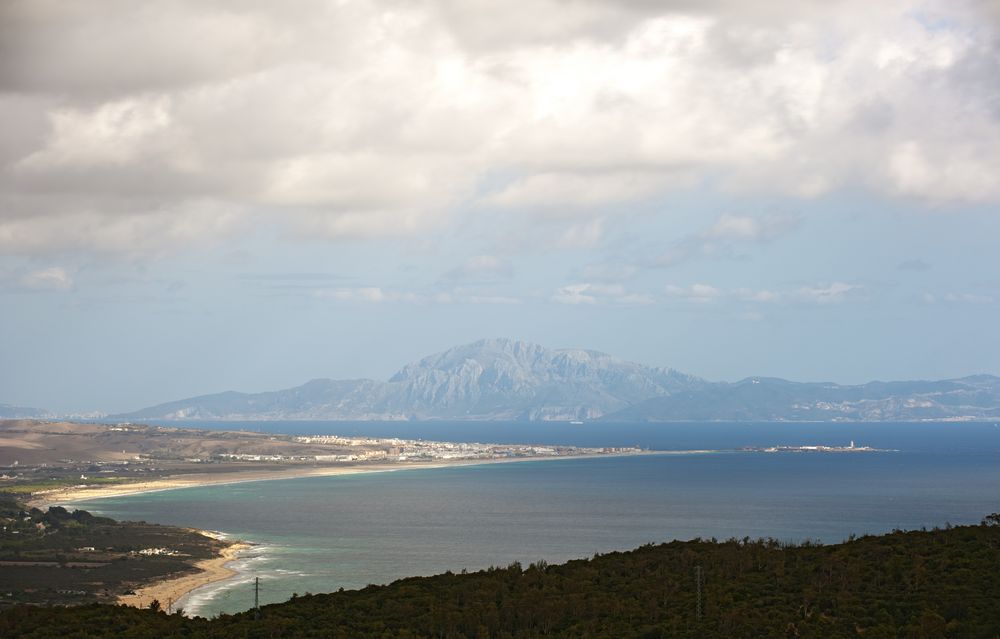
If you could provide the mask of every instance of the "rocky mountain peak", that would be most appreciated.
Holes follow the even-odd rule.
[[[229,392],[172,402],[117,417],[183,419],[356,419],[569,420],[602,418],[625,421],[668,420],[811,420],[1000,419],[1000,379],[985,374],[954,380],[903,382],[873,382],[852,387],[829,383],[799,383],[767,377],[753,377],[734,383],[714,383],[667,368],[654,368],[586,349],[551,349],[526,341],[493,337],[451,348],[406,365],[388,381],[317,379],[295,388],[265,393],[248,394]]]

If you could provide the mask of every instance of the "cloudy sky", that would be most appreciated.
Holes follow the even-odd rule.
[[[180,397],[229,389],[256,391],[292,386],[314,377],[386,377],[408,360],[480,337],[509,335],[557,347],[586,347],[715,379],[762,375],[844,382],[1000,373],[1000,7],[998,0],[708,0],[531,0],[300,0],[296,2],[4,0],[0,16],[0,402],[67,410],[125,410]]]

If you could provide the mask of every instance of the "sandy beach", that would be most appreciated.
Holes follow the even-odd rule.
[[[255,471],[239,470],[208,474],[186,474],[109,486],[99,486],[93,487],[77,486],[36,493],[28,504],[42,508],[53,505],[169,490],[249,482],[381,472],[420,468],[426,469],[508,460],[463,460],[454,462],[395,464],[372,464],[352,466],[320,467],[302,467],[276,471]]]
[[[186,474],[109,486],[76,486],[35,493],[29,502],[31,506],[42,508],[50,506],[151,492],[237,483],[314,477],[343,475],[490,464],[581,459],[639,455],[702,454],[720,452],[708,450],[692,450],[688,451],[640,451],[624,453],[605,453],[590,455],[573,455],[525,457],[498,459],[466,459],[445,461],[318,467],[300,467],[277,471],[252,471],[240,470],[207,474]]]
[[[251,547],[251,544],[236,542],[222,550],[218,556],[198,562],[194,567],[198,569],[198,573],[182,575],[176,578],[156,582],[136,590],[136,595],[121,595],[116,603],[141,608],[148,607],[153,600],[158,600],[163,610],[167,610],[189,592],[200,587],[229,578],[237,574],[234,570],[228,568],[227,564],[237,558],[239,553]]]

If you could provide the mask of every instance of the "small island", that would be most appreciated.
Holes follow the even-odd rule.
[[[892,449],[881,449],[868,446],[856,446],[853,440],[846,446],[810,445],[800,445],[796,446],[788,445],[781,445],[766,447],[743,447],[738,450],[748,452],[779,453],[812,453],[816,452],[825,453],[861,453],[884,452],[898,452]]]

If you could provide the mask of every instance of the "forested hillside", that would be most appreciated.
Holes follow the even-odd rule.
[[[40,638],[129,637],[333,637],[337,638],[390,637],[692,637],[737,637],[992,638],[1000,636],[1000,517],[992,514],[982,525],[864,537],[829,546],[806,544],[791,546],[768,540],[691,541],[645,546],[630,552],[609,554],[556,566],[512,566],[472,573],[405,579],[386,586],[328,594],[299,596],[287,603],[263,607],[258,621],[251,612],[205,620],[151,611],[99,605],[53,609],[18,607],[0,614],[0,637]]]
[[[140,522],[119,522],[81,510],[70,511],[57,505],[44,510],[23,505],[13,496],[0,491],[0,610],[19,604],[74,604],[115,601],[118,596],[147,583],[197,571],[196,562],[216,556],[227,543],[203,535],[191,529]],[[0,632],[0,639],[15,635]]]

